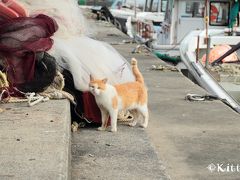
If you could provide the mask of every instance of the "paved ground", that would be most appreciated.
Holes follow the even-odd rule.
[[[132,127],[120,125],[117,133],[106,132],[101,132],[94,129],[81,129],[79,133],[73,133],[72,154],[72,179],[75,180],[79,179],[94,180],[155,180],[153,179],[163,180],[168,179],[164,172],[164,167],[158,157],[152,146],[146,133],[141,127]]]
[[[116,49],[129,60],[133,55],[139,60],[139,65],[149,90],[149,98],[150,120],[149,126],[146,130],[136,127],[132,128],[120,125],[119,131],[115,134],[107,132],[99,132],[94,129],[83,129],[72,135],[72,161],[73,179],[98,179],[103,180],[114,179],[143,179],[163,179],[186,180],[240,180],[239,172],[214,172],[210,173],[206,167],[213,162],[212,169],[219,163],[222,169],[240,164],[239,152],[240,146],[240,132],[239,115],[234,112],[220,101],[204,102],[189,102],[183,99],[187,93],[205,94],[206,92],[177,72],[151,70],[151,66],[164,63],[152,56],[144,53],[134,55],[130,53],[135,46],[134,44],[121,44],[127,37],[115,29],[105,24],[94,23],[100,33],[96,33],[94,37],[113,43]],[[19,104],[0,104],[0,108],[4,110],[0,115],[0,180],[15,179],[19,180],[48,179],[65,179],[69,178],[70,158],[70,132],[69,103],[65,100],[42,103],[30,108],[25,103]]]
[[[220,179],[224,180],[229,179],[239,179],[240,173],[209,173],[206,167],[213,162],[215,164],[220,163],[237,165],[239,162],[239,150],[240,141],[237,137],[240,135],[239,116],[228,107],[219,101],[209,102],[189,102],[184,100],[185,94],[190,93],[205,94],[205,92],[197,86],[193,84],[178,73],[174,72],[168,72],[150,71],[146,68],[151,66],[155,62],[144,59],[141,63],[142,70],[149,89],[149,105],[151,112],[151,120],[147,132],[156,148],[166,167],[167,172],[172,179],[182,180],[189,179]]]
[[[70,159],[70,122],[69,103],[65,100],[56,101],[52,100],[47,102],[38,104],[32,107],[27,107],[26,103],[4,104],[0,104],[0,108],[5,109],[0,115],[0,180],[62,180],[68,179],[69,175]]]
[[[139,127],[132,127],[121,125],[119,125],[117,133],[105,132],[100,132],[95,129],[97,128],[85,129],[80,129],[78,133],[73,133],[72,140],[72,180],[83,179],[93,180],[97,179],[104,180],[151,180],[155,179],[162,180],[169,179],[163,170],[165,169],[154,148],[145,130]],[[128,36],[124,36],[121,32],[105,23],[96,23],[97,29],[97,33],[95,34],[95,38],[100,39],[100,37],[104,38],[104,41],[115,44],[120,42],[121,45],[122,40],[129,40]],[[107,30],[110,34],[106,34]],[[98,27],[102,25],[102,28]]]
[[[113,45],[122,55],[128,59],[134,56],[139,60],[139,65],[149,89],[150,124],[146,131],[148,136],[156,149],[158,156],[163,162],[166,167],[166,173],[173,179],[179,180],[198,179],[203,180],[210,179],[222,180],[233,179],[240,179],[240,172],[210,172],[206,167],[212,163],[217,166],[218,165],[224,164],[220,167],[225,168],[232,165],[237,166],[240,162],[239,154],[240,140],[240,127],[239,114],[237,114],[231,109],[220,101],[192,102],[183,100],[187,93],[195,93],[205,95],[205,91],[187,79],[180,72],[162,71],[154,71],[150,69],[152,65],[163,63],[152,56],[145,55],[144,53],[134,55],[129,52],[136,46],[129,44],[123,45]],[[111,43],[116,41],[106,38],[106,33],[113,31],[109,30],[97,35],[98,39],[106,40]],[[98,28],[102,32],[105,27],[99,24]]]

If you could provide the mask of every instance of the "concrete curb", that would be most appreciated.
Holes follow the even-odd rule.
[[[71,151],[70,110],[69,102],[66,100],[53,100],[38,104],[32,107],[27,107],[27,103],[19,103],[1,104],[0,107],[5,110],[0,115],[0,179],[7,179],[30,180],[39,179],[43,180],[48,179],[55,180],[70,179]]]

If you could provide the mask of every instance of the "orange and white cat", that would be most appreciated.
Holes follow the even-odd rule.
[[[134,74],[136,81],[122,84],[112,85],[108,84],[106,79],[94,79],[90,74],[90,80],[89,87],[90,91],[95,97],[96,102],[101,111],[102,121],[102,125],[97,130],[106,130],[109,116],[110,116],[111,120],[111,131],[116,133],[117,129],[117,118],[119,110],[128,110],[133,111],[139,113],[143,116],[144,120],[140,125],[144,128],[146,128],[148,124],[149,116],[147,103],[148,99],[147,90],[145,86],[143,77],[139,70],[137,66],[137,59],[132,58],[131,62],[133,74]],[[135,119],[130,125],[135,126],[137,122]]]

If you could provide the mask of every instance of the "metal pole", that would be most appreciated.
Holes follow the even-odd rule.
[[[209,20],[208,7],[209,7],[208,4],[208,0],[205,0],[205,21],[206,35],[206,39],[208,36],[208,28]]]
[[[136,8],[136,4],[137,6],[136,0],[134,0],[134,16],[136,19],[136,13],[137,15]]]
[[[206,57],[205,68],[208,68],[209,66],[209,59],[210,47],[211,39],[209,35],[207,38],[207,48]]]
[[[144,10],[142,11],[147,12],[147,10],[148,12],[147,7],[148,0],[145,1]]]
[[[208,2],[209,4],[208,0],[205,0],[205,26],[206,30],[205,43],[207,44],[206,57],[205,68],[208,68],[209,64],[209,60],[210,44],[210,38],[208,34],[208,30],[209,18],[208,9],[209,11],[208,7],[209,9]]]
[[[199,45],[200,37],[198,35],[197,40],[197,46],[196,59],[196,64],[198,62],[199,58]]]

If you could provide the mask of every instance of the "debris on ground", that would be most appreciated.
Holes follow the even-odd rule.
[[[117,45],[130,44],[135,43],[131,40],[123,40],[120,42],[112,42],[109,44],[113,45]],[[117,36],[117,35],[116,34],[116,36]]]
[[[0,113],[5,112],[3,111],[5,110],[0,108]]]
[[[193,94],[189,93],[185,96],[185,100],[192,101],[207,101],[220,100],[217,96],[209,95],[205,95]]]
[[[110,36],[115,37],[113,36],[117,37],[119,36],[119,35],[111,33],[107,34],[107,36]]]
[[[181,57],[179,56],[171,56],[168,54],[164,54],[158,51],[154,51],[153,53],[160,59],[163,61],[168,62],[166,63],[171,63],[175,65],[177,65],[180,61],[181,63]]]
[[[79,128],[79,124],[75,121],[74,121],[71,126],[72,132],[77,132],[78,128]]]
[[[139,54],[144,53],[146,55],[152,54],[151,51],[151,49],[144,44],[140,44],[136,46],[132,51],[133,55],[135,53]]]
[[[81,128],[82,128],[86,126],[86,122],[85,121],[81,121],[81,123],[80,121],[78,125],[80,129]]]
[[[178,69],[177,68],[173,66],[163,65],[152,65],[151,70],[155,70],[166,71],[178,71]]]
[[[114,25],[107,21],[100,20],[96,22],[99,24],[103,24],[104,27],[114,27]]]
[[[234,83],[235,84],[239,85],[240,83],[240,64],[232,63],[225,63],[217,65],[214,66],[210,66],[209,69],[208,69],[211,74],[212,75],[215,71],[216,75],[213,75],[213,76],[216,80],[220,82],[220,81],[224,81],[224,79],[228,79],[226,81],[230,82],[230,81]]]

